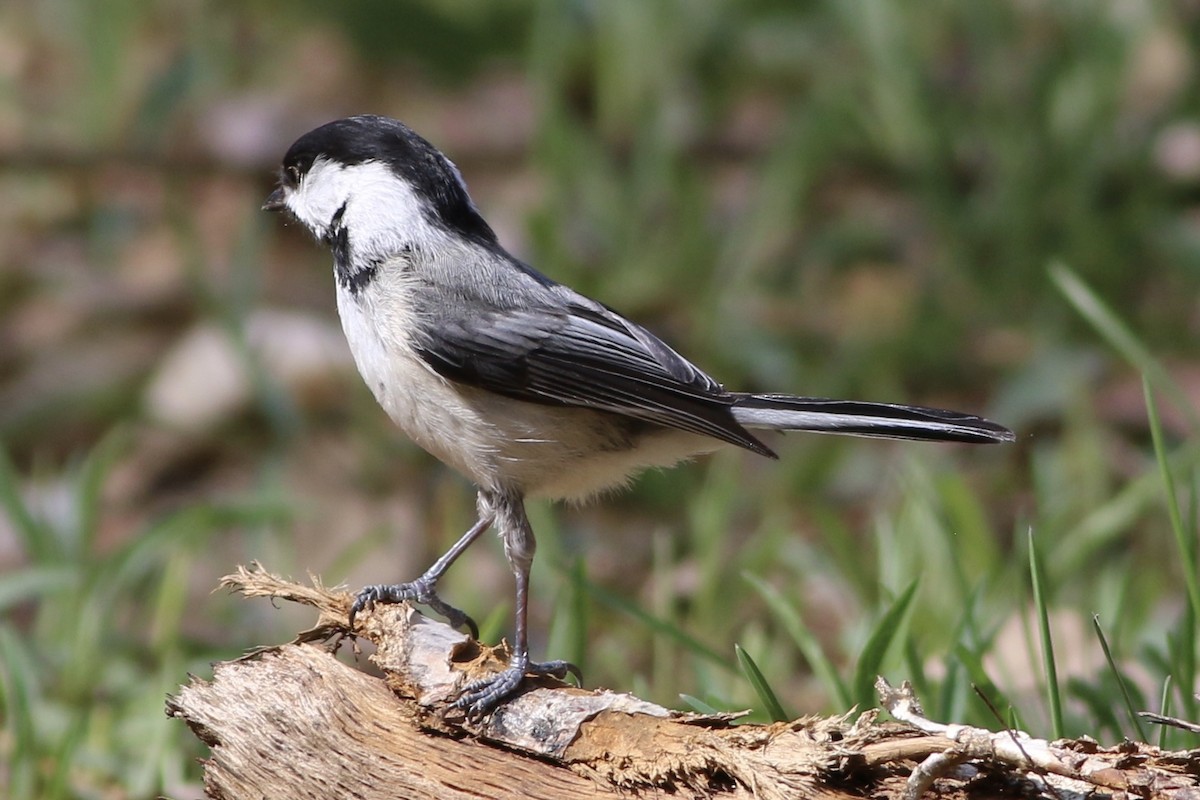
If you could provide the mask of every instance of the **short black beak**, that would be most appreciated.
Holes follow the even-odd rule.
[[[262,210],[267,211],[281,211],[286,209],[283,187],[278,187],[269,195],[262,206]]]

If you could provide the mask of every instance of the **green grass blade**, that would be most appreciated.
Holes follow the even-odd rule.
[[[878,700],[874,688],[875,678],[881,674],[884,661],[891,645],[900,632],[919,585],[919,580],[914,580],[887,610],[878,622],[870,635],[859,659],[855,673],[853,698],[862,709],[874,706]]]
[[[984,668],[981,655],[969,650],[963,643],[959,643],[954,646],[954,655],[966,670],[975,692],[997,708],[1007,708],[1011,710],[1015,707],[1008,697],[1000,690]]]
[[[493,642],[500,640],[510,629],[510,616],[511,608],[507,602],[496,602],[490,609],[484,619],[476,621],[480,632],[479,641]]]
[[[669,637],[697,656],[731,671],[735,670],[734,664],[727,658],[698,640],[677,626],[648,612],[629,600],[603,588],[583,577],[582,584],[589,594],[599,602],[612,609],[628,615],[650,629]]]
[[[922,698],[936,698],[936,692],[926,673],[926,665],[918,649],[916,641],[911,636],[905,638],[901,644],[903,652],[903,659],[910,683],[917,697]],[[929,713],[928,703],[923,702],[926,712]]]
[[[935,699],[934,706],[925,708],[932,718],[963,720],[966,696],[964,684],[962,680],[963,666],[955,661],[946,664],[946,670],[945,674],[937,687],[935,695],[929,695]]]
[[[94,548],[94,540],[100,529],[99,515],[102,506],[101,495],[107,477],[120,456],[126,452],[130,438],[126,428],[119,427],[103,438],[87,455],[82,464],[75,482],[74,501],[76,509],[76,522],[72,537],[71,546],[79,558],[85,558]]]
[[[33,797],[39,767],[38,748],[38,733],[35,723],[40,704],[42,674],[28,643],[9,625],[0,623],[0,724],[0,730],[10,743],[6,750],[6,767],[0,771],[0,793],[12,797]]]
[[[976,686],[992,683],[985,674],[976,652],[981,652],[989,646],[992,638],[981,631],[976,619],[982,595],[986,588],[987,582],[976,584],[962,604],[960,613],[949,642],[954,643],[955,649],[967,653],[977,668],[974,677],[968,672],[966,681],[962,680],[965,667],[961,660],[950,660],[939,685],[934,684],[924,690],[920,696],[934,698],[936,705],[925,704],[926,712],[934,714],[933,718],[965,721],[966,708],[971,696],[969,689],[972,679]],[[968,646],[975,647],[973,652]]]
[[[651,536],[651,553],[649,578],[650,590],[646,599],[646,610],[658,619],[680,627],[682,622],[677,609],[674,583],[670,578],[675,561],[670,540],[666,534],[660,532]],[[679,669],[680,662],[675,644],[668,637],[655,636],[651,638],[649,652],[650,657],[649,674],[651,686],[659,687],[672,686]],[[697,618],[707,620],[715,618],[706,614]],[[704,601],[698,597],[698,605],[702,607]]]
[[[1054,654],[1047,602],[1043,585],[1044,577],[1037,551],[1032,526],[1028,531],[1029,560],[1034,602],[1036,609],[1041,643],[1047,695],[1050,709],[1053,737],[1058,739],[1063,737],[1063,723],[1062,700]]]
[[[849,709],[853,703],[847,686],[841,679],[834,665],[795,607],[774,587],[756,575],[744,574],[745,579],[753,586],[788,633],[825,689],[836,709]]]
[[[1065,529],[1044,555],[1048,563],[1055,564],[1064,575],[1085,569],[1098,552],[1111,547],[1127,533],[1159,498],[1161,490],[1161,477],[1150,471],[1138,476],[1113,492],[1111,496],[1093,508],[1079,521]],[[1200,448],[1183,447],[1168,460],[1173,470],[1189,469],[1200,460]]]
[[[0,613],[4,613],[13,606],[61,591],[69,590],[71,586],[79,580],[79,570],[66,566],[32,566],[19,570],[0,575]]]
[[[1161,423],[1149,381],[1143,376],[1143,387],[1148,417],[1154,449],[1166,495],[1168,515],[1180,555],[1189,601],[1194,616],[1200,619],[1200,581],[1197,576],[1195,547],[1191,537],[1185,528],[1179,506],[1173,472],[1168,461]],[[1194,685],[1193,675],[1178,677],[1187,679],[1187,685]]]
[[[1170,712],[1170,699],[1172,687],[1172,679],[1169,673],[1163,681],[1163,686],[1160,701],[1159,713],[1163,716],[1169,716]],[[1159,725],[1158,747],[1165,750],[1167,742],[1167,726]]]
[[[735,644],[735,651],[737,659],[743,673],[755,691],[772,721],[777,722],[787,721],[790,717],[786,714],[775,693],[750,655],[739,644]]]
[[[41,564],[60,560],[62,553],[62,546],[57,536],[52,534],[44,524],[36,518],[22,494],[21,487],[21,480],[5,448],[0,447],[0,510],[6,512],[12,522],[12,528],[25,552],[33,562]]]
[[[583,584],[586,579],[586,562],[581,556],[575,556],[567,564],[560,566],[558,570],[564,579],[553,617],[547,652],[564,654],[558,656],[584,668],[587,654],[587,640],[589,605],[586,590]]]
[[[680,699],[694,711],[701,714],[710,715],[719,715],[723,713],[718,709],[694,696],[684,693],[679,694]]]
[[[49,773],[43,797],[47,800],[57,800],[57,798],[71,798],[75,796],[71,789],[71,774],[78,769],[78,765],[72,756],[80,752],[88,733],[90,709],[81,709],[73,712],[65,732],[61,737],[51,759],[52,768]]]
[[[1111,686],[1090,683],[1078,678],[1068,678],[1066,688],[1069,695],[1082,702],[1090,714],[1088,732],[1094,738],[1102,738],[1106,730],[1111,737],[1127,738],[1116,712],[1116,707],[1112,701]]]
[[[184,547],[169,551],[157,581],[157,590],[153,596],[153,603],[148,604],[152,612],[146,631],[148,644],[160,655],[170,650],[172,644],[179,641],[188,608],[188,578],[194,554]]]
[[[728,563],[728,547],[727,536],[732,524],[732,515],[736,512],[739,483],[736,478],[741,464],[740,458],[714,458],[708,470],[702,490],[689,501],[687,535],[699,573],[698,588],[693,599],[696,619],[710,620],[720,618],[727,596],[723,586]],[[674,548],[666,537],[656,537],[656,542],[661,541],[664,549],[656,558],[656,564],[666,568],[672,559],[668,557]]]
[[[1188,719],[1195,719],[1197,702],[1195,694],[1188,688],[1195,685],[1191,679],[1196,672],[1195,636],[1196,618],[1190,604],[1184,607],[1181,620],[1174,630],[1167,634],[1167,667],[1165,673],[1173,676],[1179,700],[1178,716]]]
[[[1049,268],[1050,277],[1067,300],[1118,353],[1143,374],[1151,378],[1154,384],[1167,392],[1172,402],[1187,419],[1193,431],[1200,432],[1200,418],[1188,396],[1171,377],[1161,363],[1120,318],[1076,273],[1060,262],[1053,262]]]
[[[1105,658],[1121,692],[1129,719],[1137,731],[1138,735],[1138,740],[1143,742],[1147,741],[1146,733],[1141,724],[1127,685],[1116,663],[1105,635],[1099,621],[1099,615],[1093,615],[1093,627],[1102,648]]]

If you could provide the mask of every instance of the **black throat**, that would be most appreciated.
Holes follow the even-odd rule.
[[[375,279],[381,260],[372,258],[362,263],[356,263],[353,257],[349,233],[342,221],[347,205],[343,203],[331,218],[325,237],[325,242],[330,248],[334,257],[335,275],[338,284],[356,296]]]

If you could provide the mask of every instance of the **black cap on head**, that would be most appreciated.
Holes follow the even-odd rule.
[[[495,243],[495,234],[475,209],[462,179],[454,165],[430,143],[398,120],[376,115],[360,115],[330,122],[303,135],[289,149],[283,160],[283,183],[294,183],[309,171],[319,157],[347,166],[371,162],[384,163],[399,177],[408,182],[416,193],[427,201],[435,223],[448,227],[470,238]]]

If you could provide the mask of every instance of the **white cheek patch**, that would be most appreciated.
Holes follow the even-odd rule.
[[[323,158],[317,158],[296,188],[287,195],[286,204],[294,216],[320,238],[326,236],[329,223],[336,211],[346,201],[349,191],[345,174],[346,168]]]
[[[326,237],[332,217],[345,205],[341,223],[348,230],[355,252],[387,255],[397,252],[406,245],[419,244],[441,234],[425,215],[426,201],[415,193],[407,181],[399,177],[385,164],[375,161],[345,166],[322,157],[316,160],[299,185],[287,198],[287,205],[294,215],[320,238]]]
[[[397,176],[389,166],[379,162],[367,162],[345,169],[353,188],[343,220],[349,231],[354,248],[361,253],[387,257],[393,255],[408,246],[419,246],[445,234],[431,222],[428,215],[433,212],[428,200],[418,195],[408,181]]]

